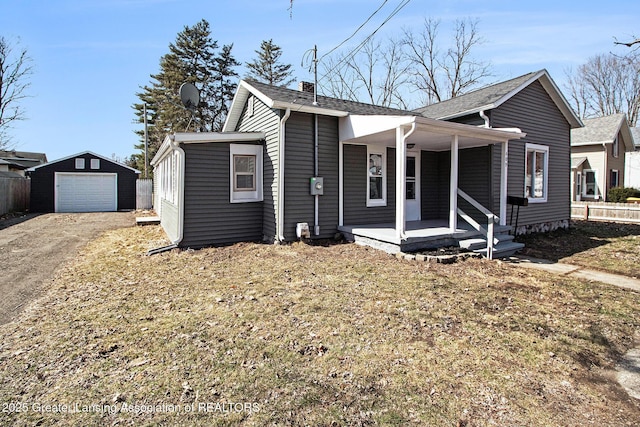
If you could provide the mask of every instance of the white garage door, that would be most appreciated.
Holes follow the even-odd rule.
[[[90,212],[113,211],[117,211],[117,174],[113,173],[69,173],[57,172],[55,175],[55,212]]]

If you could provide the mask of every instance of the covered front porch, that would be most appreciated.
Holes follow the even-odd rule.
[[[508,142],[526,136],[518,129],[494,129],[441,121],[413,116],[350,116],[340,120],[340,183],[339,230],[352,240],[382,249],[388,252],[411,251],[452,245],[472,240],[475,248],[483,238],[487,256],[492,259],[495,245],[500,243],[498,236],[508,233],[509,228],[506,224],[507,209]],[[500,167],[499,216],[495,214],[466,193],[459,187],[460,177],[467,172],[460,170],[460,150],[478,147],[486,147],[496,144],[500,145]],[[442,185],[443,176],[438,176],[439,188],[434,188],[435,181],[430,181],[435,169],[444,170],[441,163],[446,157],[446,185]],[[358,198],[357,190],[360,177],[366,180],[366,204]],[[438,215],[428,212],[427,204],[434,204],[433,198],[428,196],[434,192],[439,192]],[[493,175],[493,166],[490,159],[485,159],[485,165]],[[428,155],[440,159],[435,164],[423,158]],[[360,175],[360,167],[366,168],[366,178]],[[480,191],[490,195],[490,186]],[[366,148],[365,165],[361,165]],[[427,191],[420,186],[431,186]],[[444,158],[436,153],[445,153]]]

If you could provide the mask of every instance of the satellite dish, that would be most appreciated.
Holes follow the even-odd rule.
[[[199,91],[193,84],[189,83],[183,83],[180,88],[179,91],[181,101],[186,108],[191,110],[195,108],[199,105],[200,99],[200,95]]]

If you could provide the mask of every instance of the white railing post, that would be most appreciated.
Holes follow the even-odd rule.
[[[495,215],[487,215],[488,219],[487,236],[487,259],[493,259],[494,239],[494,231]]]

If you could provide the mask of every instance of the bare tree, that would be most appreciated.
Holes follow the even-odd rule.
[[[370,38],[349,54],[322,59],[322,76],[319,81],[320,91],[325,95],[349,100],[365,102],[386,107],[408,108],[401,90],[406,89],[408,64],[400,41],[389,39],[384,42]]]
[[[621,42],[617,41],[617,38],[614,42],[614,44],[619,45],[624,45],[628,47],[632,47],[637,44],[640,45],[640,38],[635,38],[634,40],[627,42]],[[639,48],[638,47],[637,45],[635,49]]]
[[[640,111],[640,54],[634,52],[622,57],[610,53],[593,56],[584,64],[579,67],[575,73],[568,75],[568,87],[573,106],[581,117],[605,116],[617,113],[626,113],[630,126],[636,125]]]
[[[30,84],[26,79],[32,72],[31,58],[27,54],[27,50],[23,48],[15,51],[17,44],[12,44],[4,37],[0,35],[0,149],[9,147],[11,143],[11,138],[9,131],[14,121],[25,120],[25,113],[19,102],[27,97],[26,91]]]
[[[465,93],[479,85],[487,78],[491,76],[489,63],[474,59],[473,49],[484,42],[478,33],[477,26],[478,21],[468,19],[456,21],[453,39],[454,44],[445,50],[440,49],[438,45],[438,39],[440,20],[425,19],[422,30],[417,34],[409,29],[404,29],[404,36],[411,65],[410,69],[412,85],[423,94],[425,103],[429,104],[442,101]]]

